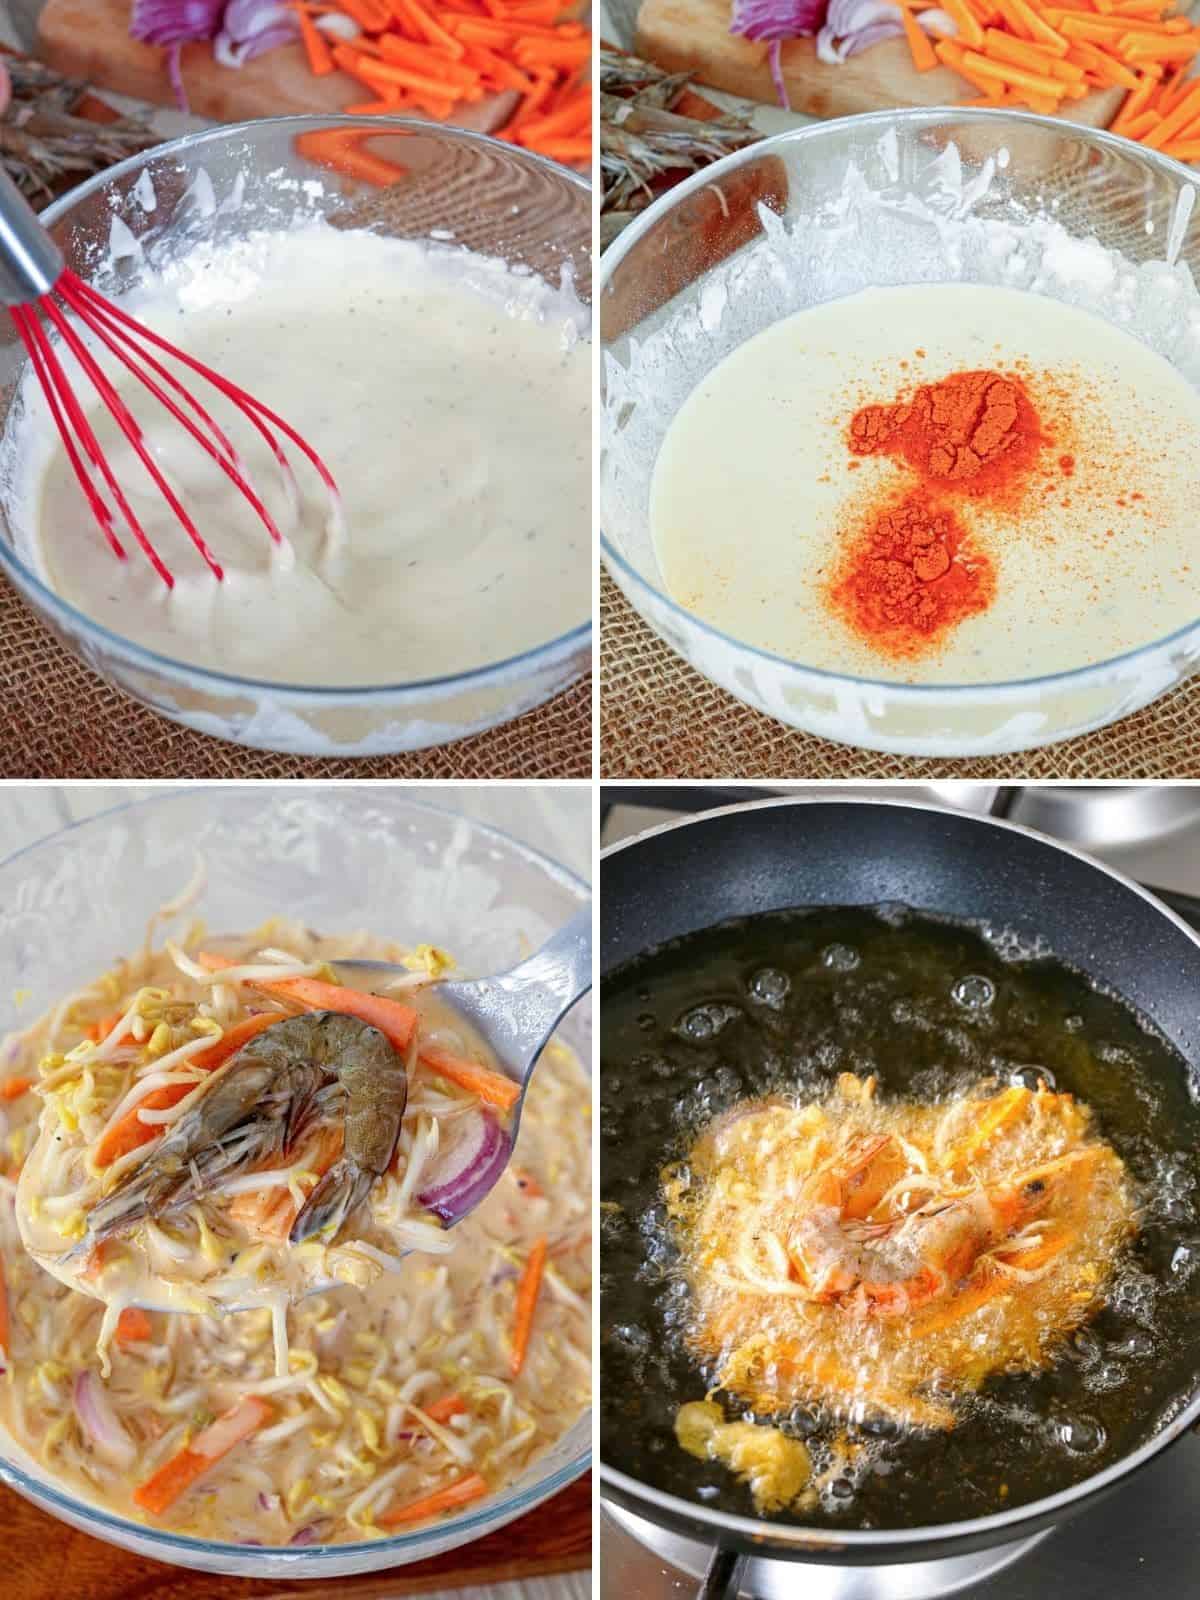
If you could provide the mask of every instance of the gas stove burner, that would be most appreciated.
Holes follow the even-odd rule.
[[[666,1531],[618,1506],[604,1502],[601,1523],[607,1523],[604,1555],[606,1594],[630,1593],[614,1583],[627,1540],[648,1549],[667,1567],[675,1569],[676,1592],[681,1592],[680,1574],[698,1581],[698,1600],[793,1600],[800,1594],[807,1600],[938,1600],[942,1597],[974,1592],[980,1584],[1020,1560],[1051,1535],[1045,1531],[1010,1544],[967,1555],[930,1561],[867,1567],[838,1566],[747,1558],[736,1572],[727,1559],[715,1563],[710,1545]]]

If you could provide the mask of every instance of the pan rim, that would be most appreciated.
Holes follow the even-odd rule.
[[[783,1524],[712,1510],[701,1503],[663,1492],[609,1465],[598,1452],[599,1476],[629,1501],[667,1513],[670,1518],[702,1524],[718,1542],[721,1533],[737,1535],[765,1559],[787,1558],[792,1545],[797,1558],[815,1562],[847,1550],[885,1552],[899,1545],[933,1546],[971,1540],[1001,1543],[1007,1533],[1015,1538],[1023,1524],[1036,1522],[1043,1526],[1058,1520],[1058,1514],[1113,1487],[1171,1445],[1200,1420],[1200,1382],[1188,1403],[1149,1440],[1105,1469],[1059,1492],[1001,1512],[960,1521],[882,1530],[838,1529]],[[1146,902],[1200,950],[1200,935],[1178,914],[1130,876],[1073,845],[1019,823],[924,800],[828,794],[781,796],[738,802],[656,824],[600,850],[600,863],[624,850],[666,832],[737,813],[779,808],[839,805],[937,813],[1028,837],[1105,875]],[[600,884],[601,919],[604,906],[602,877]]]

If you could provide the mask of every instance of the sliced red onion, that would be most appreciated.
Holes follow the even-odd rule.
[[[279,1509],[280,1503],[280,1497],[276,1494],[268,1494],[260,1490],[257,1497],[259,1508],[267,1512],[273,1512]]]
[[[150,44],[168,46],[166,62],[169,79],[180,111],[189,112],[189,107],[181,69],[181,47],[183,43],[213,39],[218,31],[225,0],[134,0],[129,29],[130,36]]]
[[[97,1375],[90,1370],[83,1370],[76,1378],[73,1395],[76,1412],[85,1431],[96,1447],[117,1464],[126,1468],[131,1466],[136,1456],[135,1445],[116,1415]]]
[[[304,1546],[317,1543],[329,1524],[329,1519],[321,1519],[297,1531],[288,1542],[292,1546]]]
[[[830,0],[826,23],[818,35],[816,48],[819,59],[830,64],[837,64],[885,39],[902,36],[903,26],[897,7],[891,0]],[[938,36],[953,37],[957,26],[943,10],[931,10],[916,15],[917,23],[928,32]]]
[[[447,1222],[452,1222],[474,1206],[492,1187],[507,1163],[511,1148],[509,1136],[490,1111],[479,1107],[462,1117],[455,1140],[440,1157],[423,1189],[418,1192],[418,1202]]]
[[[238,69],[256,56],[300,38],[299,22],[293,5],[276,0],[229,0],[223,19],[221,29],[214,43],[214,56],[221,65]]]
[[[781,106],[791,110],[781,64],[781,43],[794,38],[812,36],[820,28],[828,0],[733,0],[730,32],[753,40],[770,42],[768,57],[772,76]]]

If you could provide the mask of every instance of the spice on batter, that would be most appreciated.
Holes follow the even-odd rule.
[[[833,605],[856,632],[885,654],[903,659],[934,650],[945,632],[989,606],[995,592],[995,571],[984,553],[970,546],[967,531],[951,508],[954,497],[984,497],[1016,506],[1043,447],[1050,442],[1020,378],[991,371],[963,371],[918,388],[910,399],[865,406],[853,414],[847,440],[855,456],[885,454],[898,458],[917,475],[917,486],[901,499],[890,498],[871,509],[864,526],[855,533],[827,591]],[[1058,463],[1065,476],[1073,470],[1074,459],[1063,455]]]
[[[966,494],[996,496],[1021,487],[1046,440],[1039,417],[1019,377],[989,371],[959,372],[917,389],[911,399],[890,404],[864,406],[851,418],[849,445],[854,454],[886,454],[900,457],[924,478]]]
[[[995,590],[994,572],[985,554],[970,547],[965,529],[951,510],[939,504],[922,488],[874,513],[852,543],[830,590],[832,602],[853,628],[891,656],[923,655],[947,629],[989,606]]]

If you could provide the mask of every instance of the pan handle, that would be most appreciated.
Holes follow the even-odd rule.
[[[697,1600],[737,1600],[747,1558],[743,1553],[718,1546],[712,1554],[700,1589],[697,1594]]]

